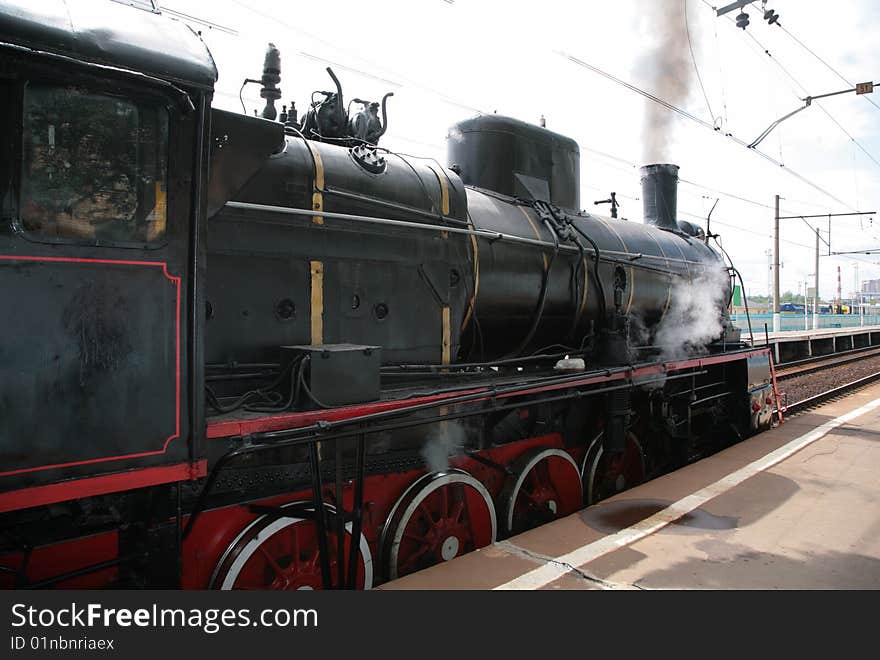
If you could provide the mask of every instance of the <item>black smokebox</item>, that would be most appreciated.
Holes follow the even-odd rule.
[[[645,223],[664,229],[676,231],[680,230],[677,220],[677,188],[679,166],[672,164],[650,164],[640,168],[644,217]]]

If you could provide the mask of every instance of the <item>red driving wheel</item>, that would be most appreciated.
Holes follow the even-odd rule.
[[[490,495],[482,484],[464,471],[451,471],[426,474],[410,486],[393,508],[383,533],[382,550],[389,579],[394,579],[461,555],[494,542],[496,534],[496,521],[494,507]]]
[[[274,515],[265,515],[258,518],[241,532],[226,550],[212,576],[211,587],[218,589],[278,590],[307,590],[323,588],[317,529],[315,521],[296,517],[278,517]],[[370,588],[372,584],[372,560],[368,543],[361,535],[356,582],[357,588]],[[327,544],[330,563],[332,587],[338,586],[339,552],[337,534],[327,533]],[[346,564],[351,548],[351,522],[346,527],[344,546]],[[332,513],[334,507],[326,505]]]
[[[550,448],[537,448],[527,452],[514,463],[511,476],[507,481],[501,495],[501,516],[506,534],[515,534],[570,514],[580,509],[583,503],[583,492],[580,471],[577,465],[568,453],[560,449]]]
[[[622,453],[610,453],[605,451],[603,445],[603,432],[596,436],[586,454],[582,470],[582,474],[586,504],[590,505],[643,482],[646,474],[644,453],[635,435],[630,432],[627,436],[626,446]]]

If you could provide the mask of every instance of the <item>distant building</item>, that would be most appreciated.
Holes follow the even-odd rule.
[[[875,297],[880,296],[880,279],[874,279],[870,280],[866,280],[862,282],[862,294],[870,294],[871,297]]]
[[[772,304],[767,302],[758,302],[750,300],[748,302],[748,308],[750,313],[755,314],[767,313],[772,311]],[[745,313],[746,309],[745,305],[731,304],[731,312],[737,314],[741,314]]]

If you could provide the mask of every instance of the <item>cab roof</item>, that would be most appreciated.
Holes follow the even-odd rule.
[[[199,36],[186,24],[161,14],[151,3],[139,3],[137,7],[106,0],[0,0],[0,45],[9,44],[71,57],[98,64],[128,69],[185,85],[212,88],[217,78],[217,70],[212,56]]]

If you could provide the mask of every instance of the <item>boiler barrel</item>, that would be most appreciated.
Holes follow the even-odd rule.
[[[478,241],[479,280],[475,311],[487,357],[500,357],[515,349],[527,335],[538,308],[545,270],[550,264],[550,277],[543,313],[528,352],[559,343],[578,346],[589,329],[599,330],[615,310],[615,281],[620,285],[620,312],[648,328],[656,324],[667,314],[674,295],[675,282],[696,277],[708,267],[719,266],[717,254],[701,242],[650,226],[581,213],[574,220],[575,225],[596,243],[600,252],[599,276],[602,286],[597,285],[593,267],[592,250],[585,240],[585,260],[576,252],[561,252],[551,261],[552,249],[540,249],[536,246],[484,239]],[[533,208],[512,203],[494,195],[468,188],[469,213],[476,228],[540,240],[552,246],[553,236]],[[604,307],[600,302],[600,295],[604,295]]]

